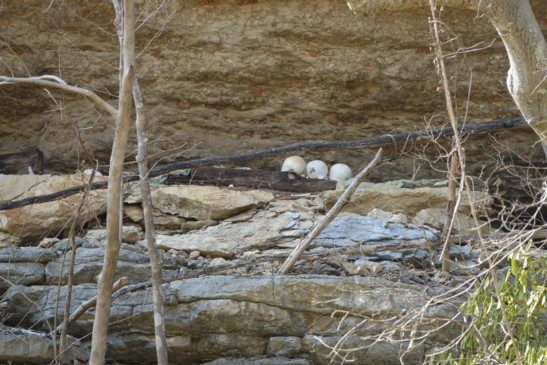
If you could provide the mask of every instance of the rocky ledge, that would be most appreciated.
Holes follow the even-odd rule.
[[[452,324],[432,333],[424,343],[416,345],[404,340],[404,329],[393,325],[410,316],[422,318],[418,328],[429,328],[455,317],[458,299],[444,300],[442,296],[477,272],[477,253],[468,245],[452,246],[453,271],[450,276],[438,274],[439,251],[426,243],[436,241],[439,234],[439,213],[445,204],[446,189],[440,181],[397,181],[383,184],[366,184],[359,189],[345,209],[313,243],[308,255],[296,263],[291,275],[277,275],[280,263],[321,218],[340,191],[292,196],[275,194],[271,192],[207,187],[154,185],[153,196],[158,235],[157,240],[163,256],[166,323],[170,358],[174,363],[247,364],[322,364],[340,360],[340,356],[355,357],[379,364],[397,364],[402,356],[406,364],[420,364],[427,352],[457,336],[458,329]],[[74,205],[81,197],[76,195],[59,201],[20,208],[0,214],[2,238],[0,253],[0,306],[4,320],[0,333],[0,361],[41,363],[53,360],[55,354],[50,333],[63,315],[69,243],[63,236],[71,216],[70,209],[63,210],[58,207]],[[120,363],[153,363],[155,358],[152,299],[146,283],[150,274],[149,261],[142,235],[139,198],[130,184],[126,188],[123,240],[116,277],[128,277],[129,285],[119,291],[113,305],[108,341],[108,361]],[[82,215],[87,229],[77,240],[72,311],[96,294],[96,277],[100,272],[106,241],[101,218],[104,212],[104,194],[96,191],[88,207],[95,215]],[[60,180],[74,181],[75,176],[20,176],[17,192],[9,177],[0,179],[2,197],[23,197],[57,188]],[[92,309],[69,326],[73,346],[69,358],[86,362],[89,351],[93,314]],[[469,230],[468,204],[463,200],[455,228],[463,234]],[[487,194],[476,192],[475,196],[486,208],[491,200]],[[21,348],[32,350],[23,355]]]

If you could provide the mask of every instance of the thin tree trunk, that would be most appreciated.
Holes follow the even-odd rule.
[[[458,162],[457,151],[454,151],[454,143],[450,160],[450,165],[448,173],[448,198],[446,210],[447,214],[442,233],[442,238],[444,242],[443,248],[441,254],[442,266],[441,270],[445,272],[450,272],[450,261],[449,257],[450,245],[450,237],[457,208],[456,203],[456,178],[458,167]]]
[[[143,108],[143,102],[139,84],[136,79],[133,88],[133,95],[136,112],[136,128],[138,147],[138,152],[136,158],[140,176],[140,184],[145,230],[145,234],[151,265],[151,276],[153,287],[154,323],[157,360],[159,365],[168,365],[168,351],[165,330],[162,285],[162,259],[155,241],[155,226],[152,211],[153,208],[148,174],[147,147],[147,139],[145,133],[145,125],[146,121]]]
[[[462,148],[458,128],[458,123],[453,104],[452,98],[445,67],[444,60],[439,32],[439,24],[436,17],[436,8],[431,0],[431,12],[430,29],[437,61],[437,70],[442,82],[445,97],[445,101],[450,123],[454,133],[453,141],[451,150],[448,177],[449,182],[448,189],[446,216],[442,237],[445,243],[441,253],[442,267],[442,271],[449,272],[450,268],[449,252],[450,248],[449,241],[455,215],[457,209],[456,202],[457,198],[456,187],[456,178],[459,166],[462,172],[462,179],[464,178],[463,159],[459,152]]]
[[[368,174],[381,160],[383,152],[383,148],[380,148],[374,158],[360,173],[356,175],[355,179],[339,198],[333,207],[329,211],[319,224],[313,228],[311,232],[296,246],[279,270],[279,273],[284,274],[291,270],[295,263],[312,242],[330,223],[337,215],[345,204],[347,203],[361,182]]]
[[[466,187],[472,214],[476,227],[479,228],[479,223],[478,216],[474,207],[474,201],[465,174],[465,152],[461,144],[461,141],[457,129],[457,122],[454,111],[448,82],[448,78],[445,66],[439,35],[438,23],[436,16],[436,9],[435,0],[430,0],[431,20],[433,23],[433,30],[435,41],[434,45],[440,73],[442,79],[447,109],[451,124],[454,130],[454,138],[457,149],[457,153],[460,166],[461,178],[460,188],[458,191],[458,200],[464,186]],[[496,270],[491,259],[489,257],[490,270],[490,274],[500,306],[504,323],[502,325],[509,336],[516,355],[518,364],[523,364],[516,337],[514,336],[507,317],[505,307],[500,292]],[[487,252],[484,241],[480,239],[483,251],[486,255]],[[478,231],[479,238],[481,236],[480,229]],[[453,210],[458,209],[455,206]]]
[[[78,217],[86,205],[89,192],[87,188],[84,192],[71,225],[69,233],[69,240],[71,247],[71,253],[67,278],[65,301],[65,305],[62,323],[61,324],[59,352],[59,358],[62,364],[66,360],[64,357],[65,350],[67,349],[67,345],[66,340],[69,322],[70,312],[70,308],[72,301],[73,281],[76,252],[76,244],[75,240],[76,236],[76,222]],[[88,186],[92,183],[95,176],[96,168],[95,166],[89,178]]]
[[[154,324],[157,360],[159,365],[168,365],[168,351],[165,330],[162,285],[162,259],[155,241],[155,226],[152,211],[152,204],[149,180],[149,174],[147,154],[146,121],[141,91],[140,86],[136,77],[133,86],[133,97],[136,113],[136,129],[138,149],[136,160],[138,164],[143,211],[145,227],[145,233],[151,265],[151,278],[153,286]],[[120,80],[122,76],[121,71],[123,68],[123,55],[122,51],[123,35],[123,11],[119,0],[112,0],[113,5],[116,17],[115,21],[120,47]]]
[[[134,0],[124,0],[123,55],[123,75],[119,91],[119,104],[116,125],[116,129],[110,162],[109,179],[107,194],[107,244],[103,266],[99,279],[97,304],[93,326],[91,354],[89,363],[93,365],[101,365],[105,363],[106,347],[106,340],[111,303],[112,287],[115,275],[119,250],[121,243],[122,205],[122,177],[125,151],[131,120],[131,109],[134,69],[135,27]]]

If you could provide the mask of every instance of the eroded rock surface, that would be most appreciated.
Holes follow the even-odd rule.
[[[363,316],[396,315],[419,309],[438,288],[432,291],[420,285],[391,282],[380,278],[311,276],[267,276],[258,277],[211,276],[172,282],[166,286],[166,304],[165,317],[172,358],[185,363],[196,363],[215,360],[220,364],[231,363],[226,357],[242,357],[248,362],[261,358],[263,364],[283,364],[277,356],[295,357],[294,364],[328,364],[329,360],[318,339],[332,341],[341,337],[339,326],[345,331],[358,319],[349,315],[341,324],[342,316],[331,317],[333,310],[350,311]],[[155,359],[152,320],[152,306],[150,292],[139,292],[125,296],[113,303],[108,352],[110,359],[128,363],[152,363]],[[30,289],[13,287],[2,299],[11,305],[17,304],[18,313],[28,312],[23,323],[35,323],[42,329],[44,319],[52,320],[56,301],[56,292],[36,285]],[[393,363],[405,346],[380,342],[361,352],[376,356],[380,363]],[[95,294],[95,285],[84,284],[75,286],[74,307]],[[91,331],[92,315],[88,313],[71,328],[71,335],[80,336]],[[426,314],[427,317],[444,318],[453,315],[454,307],[447,305],[436,308],[435,313]],[[380,325],[373,328],[364,327],[355,332],[354,341],[382,330]],[[423,348],[407,354],[409,363],[414,363],[423,356]],[[43,312],[24,299],[22,293],[36,299]],[[59,305],[63,306],[63,296]]]
[[[408,222],[414,213],[414,205],[397,213],[373,210],[369,216],[353,213],[341,213],[311,245],[308,252],[318,254],[316,258],[298,260],[292,271],[293,275],[277,275],[279,266],[297,244],[325,215],[325,203],[317,196],[274,196],[268,192],[246,191],[201,187],[203,203],[193,211],[201,217],[211,217],[210,212],[223,212],[228,218],[216,220],[214,226],[185,230],[161,230],[156,240],[162,252],[165,298],[165,316],[170,358],[176,362],[191,364],[327,364],[331,361],[329,346],[335,345],[343,338],[341,351],[359,347],[352,355],[357,359],[372,359],[379,364],[396,364],[407,349],[408,342],[373,341],[374,337],[389,328],[391,321],[377,321],[378,318],[397,318],[416,312],[428,322],[440,323],[453,317],[458,303],[442,301],[424,312],[425,303],[475,273],[477,253],[468,246],[452,246],[449,253],[454,267],[453,276],[440,281],[433,273],[439,265],[440,249],[425,249],[415,244],[436,240],[439,233],[433,228]],[[5,314],[5,325],[46,333],[56,315],[62,316],[66,294],[67,260],[70,240],[50,237],[33,241],[37,247],[11,245],[0,250],[0,308]],[[108,360],[124,364],[156,362],[150,289],[126,292],[113,303],[108,340]],[[106,238],[104,229],[90,229],[85,236],[76,238],[76,259],[73,279],[74,285],[71,311],[96,294],[96,278],[102,267]],[[122,228],[122,242],[115,278],[127,276],[131,284],[149,281],[151,267],[140,227],[126,226]],[[180,217],[189,201],[199,200],[198,195],[191,195],[187,186],[169,186],[172,204],[158,204],[155,211],[163,217]],[[446,326],[424,345],[415,346],[403,356],[407,364],[419,364],[430,347],[445,343],[455,336],[454,327]],[[10,361],[44,362],[45,350],[52,347],[51,341],[46,337],[36,344],[40,349],[33,358],[25,358],[11,348],[19,343],[8,336],[0,337],[0,346],[7,348],[5,358]],[[69,327],[69,335],[81,339],[84,350],[90,345],[88,335],[92,328],[93,311],[88,311]],[[221,196],[235,195],[227,209],[222,211],[215,202],[214,195]],[[131,192],[126,200],[134,208],[139,197]],[[370,201],[356,201],[353,206],[370,206]],[[420,194],[437,196],[437,191],[424,190]],[[346,338],[342,336],[356,325],[356,330]],[[374,245],[374,251],[365,254],[362,250]],[[390,190],[414,190],[406,188],[389,186]]]
[[[31,205],[0,212],[0,233],[6,233],[12,236],[23,238],[28,237],[33,238],[57,234],[61,231],[70,227],[73,218],[80,225],[106,212],[106,190],[92,190],[89,194],[81,214],[74,216],[81,202],[82,193],[69,196],[65,198],[44,203]],[[87,182],[83,174],[56,176],[42,175],[5,175],[0,178],[0,201],[5,201],[43,195],[83,184]]]
[[[319,0],[201,1],[173,1],[150,17],[153,7],[138,10],[146,20],[137,33],[138,64],[148,124],[153,132],[152,152],[173,151],[182,159],[246,151],[302,140],[347,140],[387,133],[425,128],[424,119],[445,114],[444,97],[437,90],[439,80],[434,65],[428,21],[429,9],[394,11],[367,18],[354,15],[344,1]],[[91,88],[114,105],[118,89],[118,41],[113,24],[114,12],[109,2],[68,1],[48,3],[38,0],[6,1],[0,12],[3,33],[7,43],[3,47],[0,75],[31,76],[55,74],[63,77],[68,83]],[[81,151],[75,128],[80,128],[82,141],[106,164],[114,135],[111,116],[98,117],[98,112],[90,102],[78,96],[52,92],[63,104],[63,113],[56,112],[56,102],[39,88],[27,86],[1,86],[0,91],[1,152],[8,152],[25,147],[37,147],[43,150],[48,167],[74,168]],[[472,52],[448,65],[455,76],[453,85],[470,122],[512,117],[519,114],[507,91],[505,79],[509,66],[503,45],[489,22],[472,11],[446,9],[442,18],[464,47],[477,46],[481,51]],[[545,160],[540,147],[532,147],[537,139],[528,127],[496,133],[496,140],[481,136],[470,139],[466,148],[468,173],[478,172],[486,165],[493,170],[495,162],[487,148],[508,148],[526,158],[536,153],[541,162]],[[414,170],[421,177],[440,176],[429,169],[427,162],[415,164],[414,158],[402,158],[374,171],[373,178],[410,178]],[[373,151],[358,149],[306,154],[307,161],[319,158],[329,163],[344,162],[356,171],[372,157]],[[279,169],[286,155],[252,162],[253,166]],[[545,30],[545,9],[543,0],[533,2],[537,19]],[[471,69],[473,73],[471,100],[466,100]],[[129,151],[134,150],[135,139],[131,137]]]
[[[360,214],[367,214],[374,209],[379,209],[390,212],[402,212],[408,215],[413,216],[420,211],[424,209],[435,208],[445,208],[447,202],[448,188],[444,187],[424,187],[414,188],[396,187],[385,184],[371,184],[355,191],[351,199],[344,207],[342,211]],[[321,193],[321,198],[327,208],[332,207],[343,191],[338,190],[336,191],[328,191]],[[473,193],[475,205],[489,207],[492,203],[492,198],[486,193],[477,191]],[[459,205],[459,211],[466,213],[470,213],[468,194],[464,192]]]
[[[154,208],[164,214],[173,215],[187,219],[206,221],[225,219],[247,210],[263,206],[275,198],[271,192],[260,190],[246,190],[240,191],[210,186],[184,185],[171,186],[159,185],[155,185],[152,189],[152,200]],[[137,186],[132,189],[130,195],[123,200],[127,204],[131,204],[140,203],[140,191]]]

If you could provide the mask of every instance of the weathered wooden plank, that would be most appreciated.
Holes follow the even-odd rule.
[[[308,179],[293,173],[277,171],[253,170],[229,168],[200,167],[184,170],[186,174],[169,174],[165,182],[167,185],[183,184],[206,185],[243,187],[250,188],[302,193],[309,192],[318,192],[336,189],[336,182],[324,179]]]
[[[43,153],[39,150],[35,148],[31,148],[26,150],[4,154],[0,154],[0,173],[5,174],[29,174],[29,166],[35,174],[39,174],[43,173],[44,160]]]

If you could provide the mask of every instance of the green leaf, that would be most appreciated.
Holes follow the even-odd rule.
[[[511,262],[511,273],[514,277],[516,275],[518,268],[518,261],[516,259],[512,259]]]

